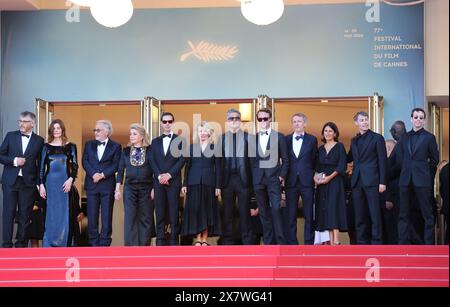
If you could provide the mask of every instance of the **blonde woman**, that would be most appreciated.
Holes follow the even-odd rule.
[[[197,125],[194,136],[194,143],[190,147],[190,155],[187,159],[187,164],[185,174],[185,178],[182,190],[187,195],[181,228],[182,235],[195,237],[194,246],[205,246],[209,245],[207,242],[208,237],[220,235],[220,221],[219,210],[216,197],[220,195],[220,186],[221,164],[220,157],[215,157],[214,141],[214,131],[210,124],[206,122],[202,122]]]
[[[149,246],[151,238],[155,234],[154,217],[153,190],[153,172],[150,163],[150,150],[149,139],[145,129],[141,124],[132,124],[130,127],[130,141],[127,147],[123,149],[122,155],[120,161],[115,192],[115,200],[121,199],[120,185],[124,182],[124,210],[125,214],[124,221],[125,246]]]

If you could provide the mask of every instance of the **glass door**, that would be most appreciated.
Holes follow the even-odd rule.
[[[163,108],[160,100],[153,97],[145,97],[141,102],[141,123],[145,128],[151,139],[153,139],[159,136],[161,132],[160,131],[160,126],[159,121],[160,117],[163,112]]]
[[[54,117],[54,106],[51,102],[50,104],[49,102],[39,98],[37,98],[36,101],[36,126],[35,133],[41,136],[46,140],[48,139],[48,129],[50,124]]]
[[[371,130],[384,136],[384,117],[383,110],[384,112],[383,102],[383,97],[378,95],[378,93],[375,93],[374,96],[368,97],[368,103],[369,117],[371,128]]]

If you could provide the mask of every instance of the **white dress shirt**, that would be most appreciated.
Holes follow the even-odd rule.
[[[304,134],[301,134],[303,137],[297,140],[296,137],[301,135],[294,133],[293,134],[292,141],[294,154],[295,154],[298,159],[298,157],[303,143]]]
[[[266,129],[267,135],[265,134],[262,135],[260,134],[264,132],[262,131],[260,131],[259,140],[259,144],[262,150],[263,154],[265,154],[266,153],[267,145],[269,141],[269,138],[271,133],[271,129],[270,127],[267,131]]]
[[[32,135],[32,133],[29,133],[31,134],[26,134],[30,136],[30,137],[21,136],[22,148],[22,154],[24,154],[26,150]],[[18,176],[23,176],[22,171],[22,170],[20,167]],[[15,158],[14,161],[14,166],[17,167],[17,158]]]
[[[101,161],[102,158],[106,147],[109,139],[107,138],[104,142],[106,143],[103,145],[97,145],[97,153],[99,161]]]
[[[167,155],[167,152],[170,146],[170,143],[173,136],[173,132],[171,132],[170,135],[170,137],[163,137],[163,144],[164,154]]]

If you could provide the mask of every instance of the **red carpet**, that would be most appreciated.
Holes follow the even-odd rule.
[[[189,247],[140,247],[78,248],[0,249],[0,287],[11,286],[145,286],[172,287],[295,287],[308,286],[317,287],[334,286],[371,287],[376,286],[449,287],[449,246],[211,246]]]

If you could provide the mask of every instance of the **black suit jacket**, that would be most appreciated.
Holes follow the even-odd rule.
[[[288,173],[286,179],[286,187],[295,187],[298,178],[301,186],[308,187],[314,186],[313,176],[316,165],[317,153],[317,138],[314,136],[304,132],[304,136],[302,146],[298,158],[296,156],[293,149],[293,134],[286,136],[286,142],[288,150],[289,164],[289,168]]]
[[[84,189],[87,191],[94,191],[98,192],[105,191],[110,191],[115,188],[116,180],[116,173],[118,170],[121,154],[121,145],[109,139],[101,160],[99,161],[97,153],[97,144],[96,140],[89,141],[85,144],[82,162],[83,167],[86,172]],[[101,180],[95,184],[93,181],[92,176],[96,173],[103,173],[106,178]]]
[[[245,188],[250,187],[252,182],[251,179],[251,167],[249,155],[249,133],[239,130],[236,134],[236,142],[237,168],[238,168],[240,177]],[[222,176],[222,187],[226,187],[228,185],[231,172],[232,153],[233,147],[233,135],[230,131],[221,136],[219,146],[220,146],[223,159],[222,160],[223,169]]]
[[[44,142],[43,138],[34,133],[33,132],[25,152],[22,151],[22,145],[21,132],[19,131],[9,132],[4,139],[0,148],[0,161],[4,166],[4,168],[1,183],[9,186],[13,186],[19,173],[20,168],[14,166],[14,157],[22,157],[26,159],[25,163],[22,167],[22,172],[24,183],[30,187],[38,185],[39,171],[39,162],[40,156]]]
[[[363,187],[378,187],[380,184],[387,185],[386,175],[387,159],[386,145],[383,136],[368,129],[365,139],[361,152],[360,152],[356,143],[358,136],[353,138],[351,142],[351,147],[348,156],[348,162],[353,162],[353,169],[351,181],[352,187],[355,187],[358,181],[361,180]]]
[[[172,177],[170,181],[170,186],[174,186],[181,187],[182,182],[181,177],[181,170],[185,164],[186,146],[186,140],[183,138],[174,134],[172,137],[167,155],[164,155],[163,139],[162,135],[152,140],[151,161],[151,165],[153,170],[154,178],[154,187],[160,187],[161,185],[158,180],[158,176],[165,173],[169,173]],[[172,148],[180,155],[176,156],[172,155]]]
[[[209,149],[208,146],[202,154],[200,144],[192,144],[190,147],[190,154],[187,160],[185,172],[185,177],[183,186],[197,185],[201,184],[217,188],[221,188],[221,158],[216,156],[214,152],[215,149],[214,144],[210,144]]]
[[[289,163],[288,152],[284,135],[272,129],[271,131],[265,154],[264,155],[259,144],[259,132],[249,144],[255,148],[249,150],[255,154],[255,157],[251,158],[253,182],[253,185],[260,185],[264,177],[269,178],[278,178],[279,177],[286,178],[289,167]]]
[[[403,135],[396,147],[399,147],[397,159],[398,159],[397,163],[401,164],[400,186],[409,186],[411,182],[416,187],[434,187],[434,178],[436,173],[437,165],[439,161],[439,153],[436,140],[434,135],[423,129],[420,134],[413,149],[411,143],[412,130]]]

